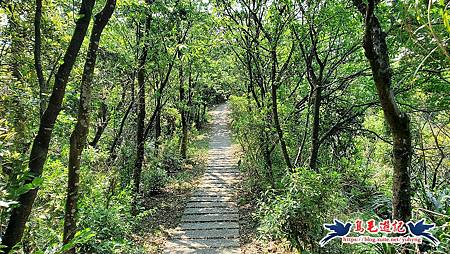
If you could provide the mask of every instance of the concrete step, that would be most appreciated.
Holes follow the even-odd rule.
[[[240,176],[239,173],[215,173],[213,172],[209,173],[207,171],[201,179],[206,179],[215,180],[213,179],[222,180],[233,179],[240,180]]]
[[[214,160],[209,160],[207,167],[207,168],[218,169],[224,169],[237,168],[236,165],[236,163],[232,161]]]
[[[237,207],[231,208],[199,208],[195,207],[197,208],[187,208],[184,210],[184,214],[223,214],[238,213],[238,209]]]
[[[202,178],[201,180],[201,184],[210,184],[225,185],[230,184],[228,185],[233,185],[239,182],[238,179],[233,178],[223,179],[208,179]]]
[[[239,229],[207,229],[193,230],[189,230],[185,229],[187,230],[181,230],[177,232],[173,235],[172,239],[226,239],[239,238]]]
[[[193,192],[192,196],[211,196],[224,197],[229,196],[227,197],[233,196],[233,191],[229,189],[222,189],[218,188],[216,189],[201,190],[195,191]]]
[[[239,219],[239,217],[237,213],[233,214],[229,213],[231,214],[184,214],[181,219],[182,224],[183,223],[192,222],[211,222],[215,221],[219,222],[228,221],[233,221],[237,222]]]
[[[207,183],[200,183],[198,186],[198,188],[207,190],[211,188],[215,188],[226,189],[233,188],[233,184],[228,183],[224,184],[216,183],[211,184]]]
[[[211,201],[215,202],[220,201],[231,201],[232,199],[231,197],[227,196],[220,197],[212,196],[192,196],[190,199],[191,202],[204,202]]]
[[[195,248],[183,247],[179,247],[177,248],[169,249],[164,251],[164,254],[214,254],[239,254],[241,253],[240,248]]]
[[[233,170],[219,170],[213,169],[215,170],[206,170],[205,174],[207,175],[212,174],[218,174],[219,176],[222,175],[229,174],[231,174],[229,175],[234,174],[234,176],[239,176],[239,171]]]
[[[226,221],[228,222],[201,222],[187,223],[183,223],[179,225],[179,229],[191,230],[210,229],[239,229],[239,224],[236,222],[232,222]]]
[[[239,247],[240,245],[238,239],[188,239],[184,240],[178,239],[173,239],[172,241],[168,242],[167,247],[171,248],[178,247],[199,248],[222,248]]]
[[[236,205],[234,202],[224,201],[189,201],[186,206],[188,208],[206,208],[221,207],[225,208],[226,207],[236,207]]]

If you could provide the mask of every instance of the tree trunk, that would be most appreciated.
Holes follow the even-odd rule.
[[[318,40],[316,31],[313,23],[309,27],[309,32],[311,43],[311,48],[307,49],[296,32],[296,37],[299,42],[301,53],[306,65],[306,71],[308,83],[310,84],[310,94],[308,102],[308,114],[307,119],[309,122],[309,114],[310,100],[313,99],[313,115],[311,130],[311,148],[309,160],[309,168],[313,170],[317,171],[317,162],[319,155],[319,149],[321,144],[319,135],[320,129],[320,109],[322,101],[322,94],[324,82],[323,75],[325,68],[326,60],[321,60],[317,51],[317,44]],[[303,149],[304,143],[302,141],[302,146],[299,152]],[[317,65],[313,64],[314,58]],[[318,66],[319,70],[315,71]],[[300,154],[296,157],[299,158]],[[305,136],[306,138],[306,131]]]
[[[153,114],[145,130],[144,135],[144,141],[146,140],[150,132],[150,130],[156,117],[160,117],[161,112],[163,107],[163,103],[161,101],[163,93],[165,88],[169,82],[172,69],[175,62],[178,50],[176,50],[173,57],[171,63],[170,61],[169,66],[164,79],[160,86],[158,90],[158,95],[160,102],[159,104],[157,103]],[[155,114],[157,114],[158,112],[159,116]]]
[[[380,22],[374,13],[375,3],[373,0],[369,0],[368,6],[360,0],[353,0],[354,4],[365,17],[365,33],[363,43],[365,54],[370,64],[378,95],[384,114],[385,119],[389,126],[393,137],[393,165],[394,169],[393,178],[393,218],[399,220],[408,221],[411,217],[411,193],[409,168],[410,168],[412,152],[410,122],[408,115],[400,111],[396,102],[394,94],[391,87],[392,79],[392,75],[389,60],[388,49],[386,41],[386,33],[383,32]]]
[[[155,127],[155,155],[158,155],[160,143],[161,129],[161,98],[162,94],[158,92],[156,99],[156,104]]]
[[[98,123],[97,127],[96,132],[93,139],[90,143],[90,146],[96,148],[100,139],[108,124],[109,119],[108,118],[108,112],[106,103],[103,101],[102,100],[100,111],[100,123]]]
[[[273,48],[271,54],[272,58],[271,81],[272,112],[274,124],[278,135],[280,145],[282,152],[286,165],[290,170],[292,167],[286,145],[283,135],[283,133],[279,120],[277,104],[277,92],[276,75],[277,57],[276,50],[274,49]]]
[[[202,119],[206,119],[207,107],[207,103],[205,102],[203,102],[203,107],[202,111],[201,116]]]
[[[116,0],[108,0],[101,12],[95,15],[94,22],[91,35],[80,87],[80,97],[77,122],[70,138],[70,146],[68,172],[68,177],[67,196],[65,209],[64,226],[63,243],[68,244],[74,237],[77,230],[76,221],[79,182],[80,168],[80,161],[82,152],[85,146],[89,128],[89,116],[91,105],[91,88],[97,53],[101,35],[115,8]],[[73,248],[65,252],[67,253],[75,253],[77,249]]]
[[[132,213],[137,215],[138,209],[138,199],[140,191],[140,181],[142,169],[144,158],[144,144],[145,114],[145,78],[146,74],[145,69],[145,64],[147,59],[148,47],[148,43],[144,42],[143,50],[139,59],[138,80],[138,87],[137,110],[137,118],[136,141],[136,158],[134,170],[133,175],[134,189],[133,190]],[[149,33],[150,23],[150,17],[147,17],[145,24],[145,34]],[[140,34],[140,39],[143,39],[145,37]]]
[[[185,95],[184,80],[183,67],[182,58],[182,54],[180,51],[179,54],[180,63],[179,70],[179,96],[180,110],[181,118],[182,130],[180,146],[180,154],[182,159],[186,159],[187,157],[187,153],[188,131],[188,126],[186,113],[185,106]]]
[[[116,148],[119,144],[120,138],[122,134],[126,121],[132,109],[134,104],[132,100],[129,105],[123,117],[122,118],[119,128],[119,130],[116,135],[111,146],[109,150],[109,157],[108,161],[111,162],[112,162],[116,159],[117,155],[116,152]]]
[[[40,116],[41,118],[45,110],[46,101],[45,96],[46,91],[47,93],[47,85],[44,79],[42,68],[41,55],[41,28],[42,6],[42,0],[36,0],[36,4],[34,22],[34,30],[35,34],[34,39],[34,58],[35,68],[38,80],[39,88],[40,110]]]
[[[273,171],[271,153],[269,147],[269,142],[267,142],[267,135],[266,131],[263,130],[261,134],[260,141],[262,147],[263,147],[262,151],[263,149],[264,166],[269,179],[270,179],[271,187],[274,188],[275,188],[275,180],[273,175]]]
[[[197,104],[197,106],[195,110],[195,126],[197,130],[200,130],[202,128],[201,121],[201,104]]]
[[[47,108],[42,116],[38,132],[34,139],[30,155],[29,166],[29,172],[31,177],[24,184],[29,184],[36,178],[41,176],[44,164],[47,158],[49,145],[54,125],[57,117],[61,109],[62,100],[63,100],[68,79],[85,36],[89,25],[95,0],[83,0],[79,12],[79,18],[76,22],[75,29],[68,47],[63,58],[63,62],[60,66],[55,76],[55,81],[52,93],[49,99]],[[21,240],[24,230],[25,224],[29,216],[39,188],[34,188],[23,194],[18,198],[19,206],[12,209],[9,222],[3,239],[2,244],[6,246],[3,250],[7,253]]]
[[[192,63],[189,63],[189,71],[188,80],[187,103],[187,107],[188,111],[186,114],[188,128],[191,126],[193,117],[192,113],[193,113],[193,101],[194,85],[194,81],[192,75]]]
[[[321,95],[322,89],[320,85],[316,83],[314,86],[313,96],[314,98],[313,111],[312,136],[311,155],[310,153],[309,167],[314,170],[317,170],[317,162],[320,143],[319,140],[320,115]]]

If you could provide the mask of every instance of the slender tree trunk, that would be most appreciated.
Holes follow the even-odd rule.
[[[303,135],[300,146],[298,150],[294,164],[294,166],[301,166],[303,163],[303,157],[302,157],[304,146],[305,148],[306,138],[308,133],[310,118],[311,99],[312,95],[312,91],[310,91],[310,93],[308,97],[307,108],[306,117],[306,121]]]
[[[317,170],[317,162],[320,143],[319,142],[319,138],[320,116],[321,94],[322,90],[321,85],[316,83],[314,86],[313,96],[314,98],[313,110],[313,114],[312,133],[311,132],[312,138],[312,142],[310,158],[309,163],[309,167],[314,170]]]
[[[306,67],[307,78],[310,85],[310,93],[308,105],[308,114],[307,118],[309,122],[309,102],[313,99],[313,105],[311,133],[311,149],[309,159],[309,168],[313,170],[317,171],[317,162],[319,155],[319,149],[321,144],[319,135],[320,129],[320,109],[322,102],[322,91],[324,82],[323,79],[323,75],[325,68],[325,63],[321,60],[317,51],[317,41],[318,41],[314,26],[311,23],[309,30],[311,45],[310,49],[305,49],[303,42],[299,38],[297,33],[296,37],[300,44],[300,48]],[[319,68],[317,75],[316,74],[316,68],[313,62],[313,58]],[[304,144],[302,142],[302,150]]]
[[[181,118],[182,130],[180,146],[180,154],[183,160],[187,158],[187,153],[188,131],[188,126],[186,113],[185,106],[185,97],[184,78],[183,67],[182,58],[182,54],[180,51],[179,53],[180,64],[179,69],[179,94],[180,110]]]
[[[192,75],[192,63],[189,63],[189,67],[188,84],[188,88],[187,95],[188,93],[187,103],[187,107],[188,111],[186,115],[188,126],[188,130],[192,123],[193,115],[191,114],[195,113],[193,110],[193,100],[192,102],[194,91],[194,81]]]
[[[276,82],[277,62],[277,58],[276,49],[272,49],[271,55],[272,57],[271,81],[271,90],[272,108],[272,112],[274,124],[278,135],[280,145],[285,162],[287,167],[290,169],[292,168],[292,164],[291,164],[285,141],[283,136],[283,132],[279,120],[277,100],[277,86]]]
[[[158,155],[159,151],[160,142],[161,130],[161,97],[162,95],[159,91],[156,97],[156,104],[155,127],[155,154]]]
[[[144,135],[144,141],[146,140],[150,132],[150,130],[153,124],[153,120],[154,122],[157,116],[158,117],[156,114],[157,113],[161,114],[163,106],[162,102],[161,101],[163,93],[165,88],[169,82],[170,76],[170,74],[173,68],[173,66],[175,62],[178,51],[178,49],[174,54],[172,60],[169,64],[169,66],[165,76],[164,80],[161,84],[158,91],[158,96],[160,100],[159,107],[157,102],[156,107],[152,116],[145,130]]]
[[[263,156],[265,164],[265,169],[269,179],[270,179],[271,184],[272,188],[275,188],[275,182],[273,174],[272,160],[268,142],[267,141],[267,133],[263,130],[262,129],[262,134],[260,138],[260,142],[262,147],[263,147]]]
[[[94,136],[93,140],[89,143],[92,147],[96,148],[100,139],[106,128],[108,124],[109,119],[108,118],[108,112],[106,103],[104,101],[101,103],[100,114],[100,123],[98,123],[95,135]]]
[[[36,4],[34,22],[34,30],[35,34],[34,39],[34,58],[35,68],[38,80],[39,88],[40,110],[40,116],[41,118],[45,110],[46,103],[45,94],[47,91],[47,85],[45,81],[42,68],[41,55],[41,28],[42,6],[42,0],[36,0]]]
[[[380,22],[374,13],[376,3],[372,0],[367,4],[360,0],[353,0],[354,4],[365,17],[365,33],[363,43],[365,54],[370,64],[374,81],[383,111],[385,119],[389,126],[393,137],[393,165],[394,169],[393,178],[393,218],[399,220],[408,221],[411,217],[411,192],[409,168],[410,168],[412,152],[410,122],[408,115],[400,110],[395,100],[395,97],[391,87],[392,77],[386,40],[386,34],[382,29]]]
[[[195,112],[195,126],[197,130],[198,128],[198,130],[202,128],[201,119],[201,104],[197,104]]]
[[[205,102],[203,102],[203,107],[201,117],[202,119],[206,119],[207,105],[207,103]]]
[[[144,147],[145,141],[144,137],[145,123],[145,78],[146,74],[145,69],[145,64],[147,59],[148,47],[148,43],[144,41],[144,45],[139,59],[138,80],[137,116],[136,143],[136,158],[133,176],[134,187],[133,194],[132,213],[137,215],[138,209],[138,201],[140,190],[140,183],[141,175],[144,159],[145,152]],[[145,24],[145,36],[149,32],[150,22],[150,17],[147,17]],[[142,33],[139,38],[143,39]]]
[[[31,177],[24,184],[29,184],[36,178],[40,177],[42,173],[43,167],[47,158],[49,145],[54,125],[57,117],[61,109],[62,100],[63,100],[68,79],[85,36],[89,25],[95,0],[83,0],[79,12],[79,18],[76,22],[75,29],[68,47],[63,58],[63,62],[60,66],[55,76],[55,81],[52,93],[49,99],[47,108],[42,116],[38,132],[33,142],[29,163],[29,172]],[[39,188],[34,188],[20,195],[18,201],[20,205],[12,209],[10,219],[3,239],[2,244],[6,246],[3,250],[7,253],[21,240],[27,220],[29,216]]]
[[[132,109],[134,104],[132,100],[127,108],[127,109],[121,121],[118,132],[117,133],[109,150],[109,157],[108,161],[111,162],[112,162],[116,159],[117,155],[116,152],[116,148],[119,144],[121,142],[119,142],[122,135],[123,130],[127,119]]]
[[[91,105],[91,88],[97,53],[101,35],[115,8],[116,0],[108,0],[101,12],[95,15],[94,22],[91,35],[80,87],[80,97],[77,122],[70,138],[70,146],[68,172],[68,177],[67,196],[65,210],[63,243],[67,244],[73,239],[77,230],[76,221],[79,182],[80,170],[80,161],[82,152],[85,146],[89,128],[89,116]],[[75,253],[77,249],[73,248],[65,252],[68,253]]]

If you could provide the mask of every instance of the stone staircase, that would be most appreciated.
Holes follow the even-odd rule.
[[[228,105],[222,104],[210,113],[213,117],[210,142],[209,142],[208,165],[207,169],[201,180],[199,185],[190,198],[187,204],[181,219],[181,224],[176,229],[174,233],[166,244],[164,253],[198,253],[213,254],[217,253],[228,254],[240,253],[239,224],[239,216],[238,209],[235,199],[235,191],[233,187],[239,180],[239,172],[236,165],[237,161],[233,153],[228,125]]]

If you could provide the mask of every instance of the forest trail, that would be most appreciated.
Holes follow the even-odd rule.
[[[212,111],[210,113],[213,118],[209,144],[208,161],[208,166],[205,173],[202,177],[199,185],[192,195],[187,204],[181,219],[181,223],[166,245],[165,253],[206,253],[210,254],[217,253],[229,254],[240,253],[239,224],[239,216],[237,204],[233,199],[234,191],[233,187],[239,179],[239,172],[236,166],[238,162],[233,153],[230,135],[228,114],[229,114],[228,104],[221,104]]]

